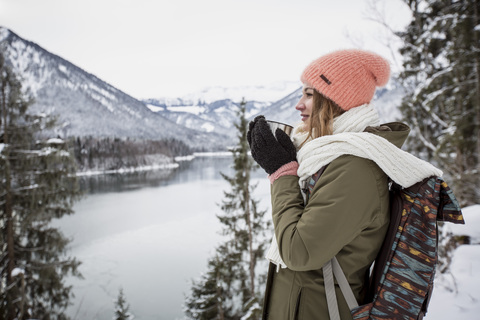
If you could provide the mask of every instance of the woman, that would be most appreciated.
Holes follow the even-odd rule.
[[[295,109],[300,111],[303,123],[294,129],[292,139],[279,129],[272,134],[263,116],[256,117],[249,125],[248,139],[253,157],[268,174],[271,182],[272,215],[275,233],[267,258],[271,261],[266,292],[263,318],[276,320],[289,319],[329,319],[322,267],[334,257],[338,260],[358,303],[362,303],[365,295],[367,273],[379,250],[388,227],[389,217],[388,178],[406,187],[432,175],[441,175],[441,171],[399,149],[408,136],[409,128],[402,123],[393,123],[380,126],[378,116],[371,103],[376,87],[385,85],[389,81],[390,71],[388,62],[377,54],[359,50],[341,50],[326,55],[312,62],[302,73],[303,94]],[[335,287],[340,319],[352,319],[349,308],[340,290]],[[307,198],[303,190],[313,175],[319,178]]]

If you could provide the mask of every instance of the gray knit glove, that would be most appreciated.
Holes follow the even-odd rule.
[[[254,120],[250,122],[247,134],[247,139],[251,149],[252,156],[257,163],[269,174],[273,173],[281,167],[289,162],[296,161],[296,149],[288,135],[280,129],[277,129],[274,136],[271,131],[269,126],[266,121],[264,116],[257,116]]]

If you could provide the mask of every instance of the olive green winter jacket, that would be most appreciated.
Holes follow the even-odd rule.
[[[373,161],[349,155],[343,155],[329,164],[314,187],[306,206],[301,193],[297,176],[282,176],[272,184],[271,192],[273,225],[281,257],[288,267],[277,272],[274,264],[270,265],[266,291],[263,319],[279,320],[288,319],[310,320],[329,319],[323,279],[322,266],[333,257],[336,256],[359,303],[362,303],[366,275],[380,248],[388,227],[389,217],[389,207],[388,178],[384,173]],[[382,136],[400,147],[408,135],[409,129],[406,125],[398,123],[387,124],[391,131],[382,131],[375,128],[366,128],[368,132]],[[336,286],[337,297],[341,319],[352,319],[348,308],[340,289]]]

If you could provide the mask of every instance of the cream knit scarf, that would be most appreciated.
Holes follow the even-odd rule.
[[[379,125],[379,119],[376,111],[370,103],[349,110],[335,119],[333,125],[333,135],[320,137],[306,142],[297,153],[299,183],[302,187],[314,173],[337,158],[343,155],[352,155],[372,160],[394,181],[403,187],[408,187],[430,176],[441,176],[443,172],[430,164],[400,149],[382,137],[364,131],[366,127],[370,126],[374,127]],[[279,254],[275,235],[273,236],[272,243],[266,258],[277,265],[277,271],[280,267],[286,267]],[[294,130],[292,139],[297,148],[304,142],[309,133],[303,131],[301,126],[297,126]]]

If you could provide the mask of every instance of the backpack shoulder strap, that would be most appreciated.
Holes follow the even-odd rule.
[[[327,307],[329,314],[330,320],[340,320],[339,310],[337,301],[336,296],[334,280],[333,272],[332,259],[327,262],[322,268],[324,280],[325,292],[327,303]]]
[[[331,259],[333,273],[348,305],[350,309],[352,309],[356,307],[358,307],[358,303],[356,299],[345,275],[336,257],[335,257]]]
[[[375,260],[368,284],[368,289],[364,303],[373,300],[374,295],[383,275],[383,271],[387,263],[390,252],[397,236],[397,231],[401,223],[402,213],[402,204],[400,192],[402,187],[390,179],[389,203],[390,201],[389,208],[390,220],[388,229],[379,252]]]
[[[325,289],[329,315],[331,320],[340,320],[338,305],[336,297],[334,281],[336,279],[339,286],[350,310],[358,306],[358,303],[356,299],[345,275],[336,257],[334,257],[326,263],[322,268],[324,279]],[[327,165],[321,168],[314,174],[310,177],[304,190],[308,200],[317,182],[327,167]]]
[[[303,187],[302,185],[302,190],[305,194],[306,195],[306,199],[308,200],[317,182],[325,170],[328,165],[326,165],[322,167],[307,180],[305,181]]]
[[[337,302],[334,284],[334,279],[336,279],[339,286],[349,308],[351,310],[354,308],[358,307],[358,303],[351,288],[345,275],[336,257],[334,257],[326,263],[322,268],[324,278],[325,290],[327,300],[327,304],[330,317],[331,320],[340,320],[339,315],[338,304]]]

